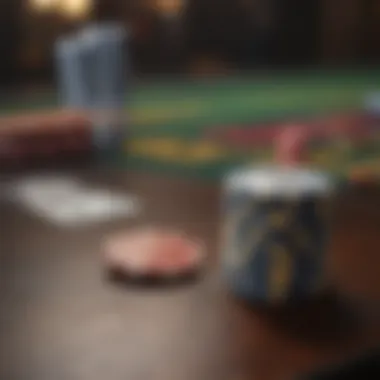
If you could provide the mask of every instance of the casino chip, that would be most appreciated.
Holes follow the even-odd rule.
[[[309,134],[302,125],[291,125],[284,128],[275,139],[275,157],[277,162],[281,164],[288,165],[294,165],[299,164],[307,160],[307,155],[306,151],[309,138]]]
[[[146,228],[135,230],[109,238],[105,242],[103,249],[105,264],[106,268],[110,274],[122,275],[127,279],[156,279],[161,280],[178,279],[196,274],[202,266],[205,258],[205,253],[203,245],[199,242],[180,233],[161,229]]]

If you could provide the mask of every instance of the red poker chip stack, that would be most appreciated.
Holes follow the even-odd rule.
[[[124,276],[128,279],[132,278],[137,279],[156,279],[163,280],[176,279],[196,274],[202,266],[205,256],[203,245],[197,241],[177,232],[159,229],[147,228],[149,229],[137,229],[107,239],[103,248],[105,265],[107,270],[111,273],[116,273]]]
[[[86,115],[76,111],[61,111],[49,111],[41,113],[33,113],[26,115],[19,115],[0,118],[0,168],[29,167],[29,165],[49,163],[57,161],[64,161],[73,159],[90,157],[92,152],[91,133],[91,123]]]

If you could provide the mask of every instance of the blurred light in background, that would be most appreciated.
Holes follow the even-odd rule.
[[[58,7],[61,12],[62,13],[66,16],[70,18],[82,18],[87,16],[90,12],[92,8],[93,4],[92,0],[59,0],[59,4]]]
[[[53,10],[57,3],[57,0],[30,0],[30,4],[32,8],[33,9],[40,12],[44,12]]]
[[[30,0],[31,6],[33,9],[39,12],[56,12],[61,14],[69,18],[77,19],[78,18],[83,18],[89,14],[93,6],[93,0]]]
[[[174,17],[178,15],[182,11],[184,4],[184,0],[153,0],[154,5],[155,7],[159,12],[165,16],[170,17]]]

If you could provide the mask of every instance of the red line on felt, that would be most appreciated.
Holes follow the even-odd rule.
[[[294,122],[298,125],[304,125],[311,140],[316,139],[328,140],[333,138],[346,137],[350,139],[354,142],[360,142],[367,139],[371,136],[375,124],[380,122],[380,120],[369,115],[348,113],[348,114],[331,115],[320,119]],[[206,133],[206,138],[215,139],[234,146],[245,147],[252,147],[272,144],[276,136],[285,128],[292,124],[291,122],[278,122],[259,125],[258,124],[214,128]]]

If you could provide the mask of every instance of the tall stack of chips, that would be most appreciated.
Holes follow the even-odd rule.
[[[55,51],[56,55],[56,66],[58,74],[58,78],[60,101],[65,107],[72,108],[77,108],[81,109],[86,107],[87,105],[89,95],[87,94],[86,89],[81,80],[83,76],[84,69],[81,65],[81,61],[80,57],[81,51],[75,41],[69,38],[60,38],[56,43],[56,47]]]
[[[115,143],[120,142],[123,119],[122,112],[125,98],[127,62],[125,52],[125,47],[127,35],[124,29],[117,24],[110,23],[99,25],[90,25],[77,34],[58,40],[56,44],[56,54],[59,83],[62,103],[64,107],[84,109],[91,114],[93,126],[93,137],[94,145],[101,150],[115,148]]]
[[[335,193],[335,181],[326,173],[303,166],[307,160],[306,147],[309,137],[303,126],[292,126],[283,130],[275,141],[276,165],[252,169],[243,169],[228,175],[224,185],[224,211],[225,227],[223,236],[224,258],[224,272],[233,291],[239,296],[251,301],[275,304],[307,298],[317,294],[326,285],[325,278],[324,258],[329,244],[329,232],[331,209]]]
[[[329,240],[329,219],[334,190],[333,183],[325,173],[301,168],[273,166],[254,169],[243,169],[233,173],[226,178],[224,189],[224,209],[225,229],[223,238],[224,256],[224,273],[234,293],[248,300],[276,304],[293,300],[297,300],[315,295],[324,288],[324,259]]]

